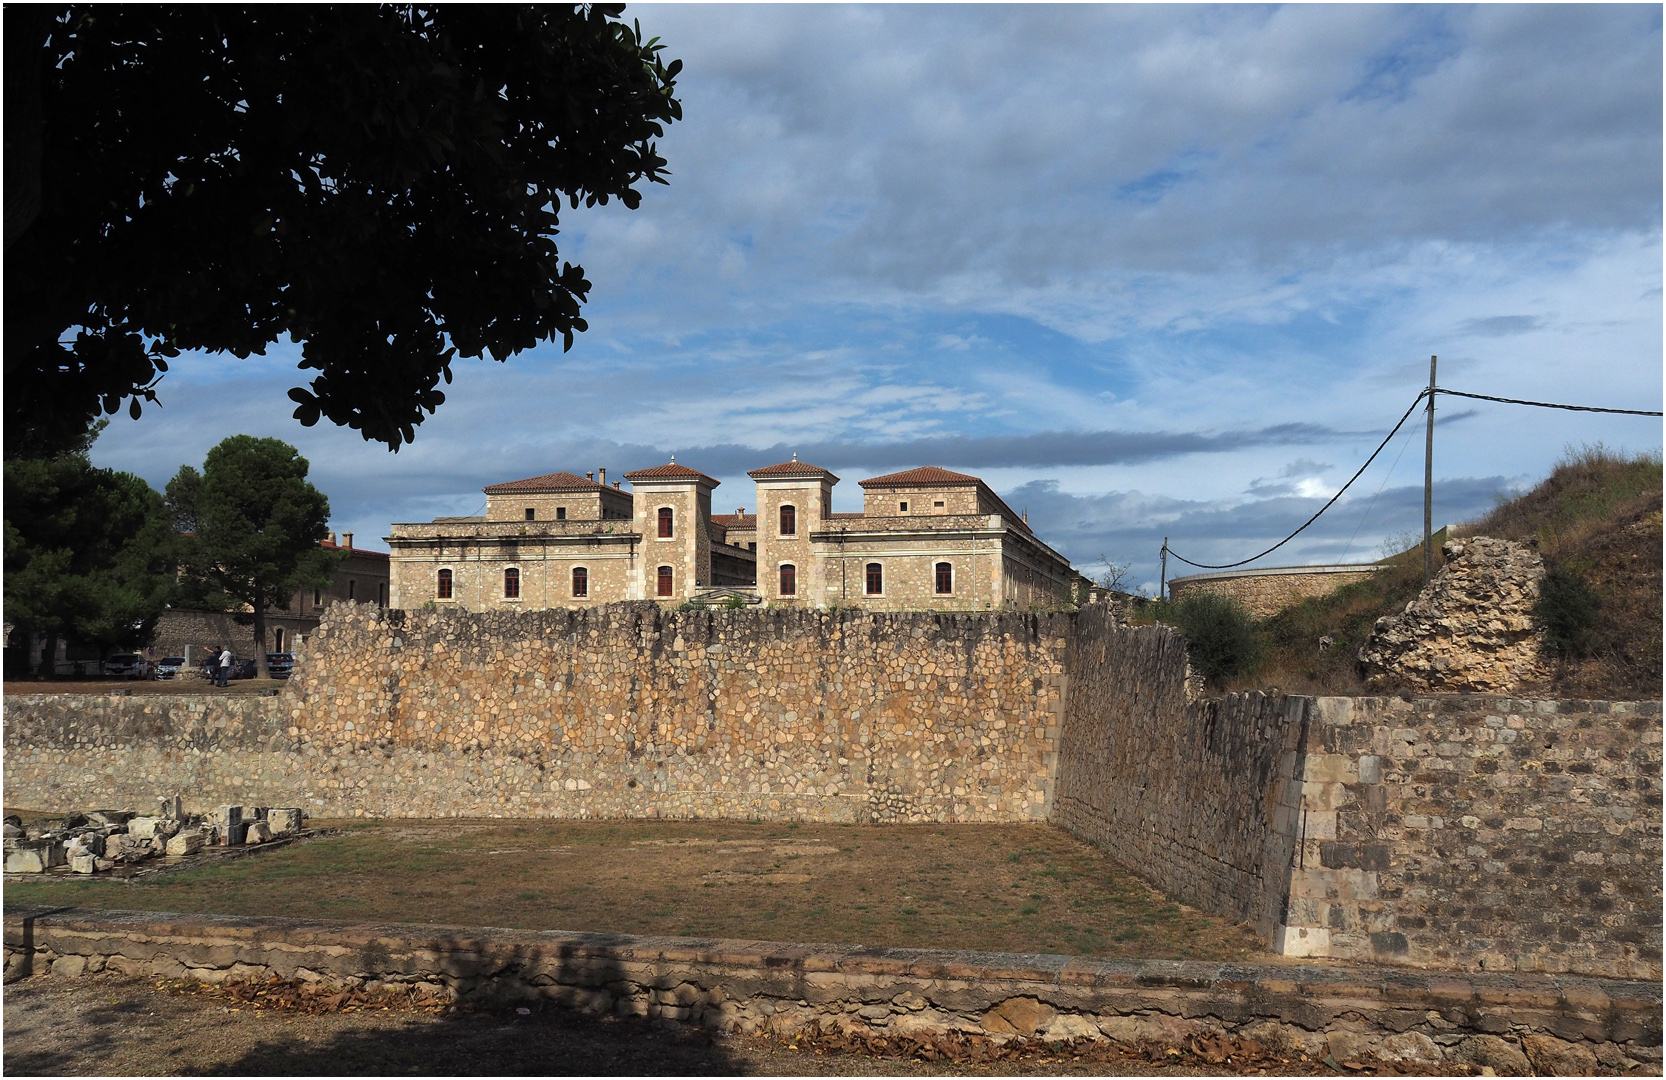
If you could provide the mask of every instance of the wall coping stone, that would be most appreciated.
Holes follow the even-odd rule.
[[[438,978],[460,983],[481,972],[514,973],[550,961],[603,963],[645,970],[676,966],[668,977],[682,981],[694,967],[729,969],[712,975],[756,979],[761,997],[802,998],[802,976],[817,973],[855,977],[847,994],[878,978],[888,998],[901,981],[917,980],[943,993],[979,995],[993,1003],[1023,995],[1052,998],[1060,1007],[1126,1014],[1155,1010],[1232,1020],[1250,1015],[1284,1020],[1311,1029],[1354,1015],[1378,1013],[1385,1028],[1433,1009],[1468,1029],[1494,1006],[1509,1009],[1512,1024],[1598,1041],[1614,1040],[1640,1047],[1660,1047],[1663,988],[1659,982],[1545,975],[1431,972],[1365,965],[1096,959],[1050,954],[1018,954],[497,928],[334,922],[286,918],[11,905],[3,912],[6,951],[33,950],[55,956],[99,954],[164,957],[173,949],[192,955],[231,946],[239,963],[284,955],[292,965],[305,949],[328,955],[337,976],[380,977],[379,962],[394,976],[411,976],[398,959],[421,955]],[[131,951],[109,944],[113,937],[129,944]]]

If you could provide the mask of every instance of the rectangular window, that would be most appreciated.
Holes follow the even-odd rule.
[[[779,567],[780,595],[785,596],[796,596],[796,567],[788,563]]]
[[[950,594],[953,590],[953,569],[951,564],[947,562],[940,562],[935,565],[935,593],[940,594]]]
[[[321,590],[316,588],[314,589],[314,599],[313,601],[315,608],[321,606]]]
[[[566,507],[556,507],[556,520],[566,520]]]
[[[909,505],[908,501],[899,501],[899,511],[905,513],[909,510]]]
[[[451,599],[453,594],[453,572],[449,569],[438,570],[436,594],[438,599]]]
[[[572,572],[572,595],[577,598],[588,597],[588,578],[587,567],[575,567]]]
[[[657,573],[657,596],[668,597],[674,595],[674,582],[672,566],[659,566]]]
[[[348,596],[349,601],[355,599],[355,582],[352,580],[349,581]]]
[[[944,508],[945,504],[944,501],[934,501],[933,506],[935,508]]]
[[[378,596],[377,600],[378,606],[386,606],[386,583],[378,583]]]
[[[779,512],[780,535],[785,536],[792,536],[796,534],[796,508],[791,505],[782,505]]]
[[[525,510],[525,520],[532,521],[536,519],[536,509],[533,507],[527,507]]]
[[[509,568],[504,571],[504,598],[509,599],[518,599],[520,595],[520,576],[517,568]]]
[[[756,552],[757,547],[756,542],[748,542],[747,547],[749,551]]]
[[[866,565],[865,582],[865,591],[867,595],[881,595],[883,591],[883,572],[882,565],[878,563],[870,563]]]

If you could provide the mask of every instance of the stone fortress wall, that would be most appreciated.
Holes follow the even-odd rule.
[[[1197,574],[1171,578],[1167,582],[1170,598],[1177,601],[1194,595],[1207,594],[1223,595],[1236,601],[1257,618],[1267,618],[1306,598],[1323,596],[1343,586],[1367,580],[1383,567],[1375,564],[1340,564],[1342,565],[1264,568]]]
[[[364,606],[333,605],[280,697],[265,699],[40,696],[8,698],[5,731],[7,796],[23,805],[147,805],[163,787],[207,804],[297,798],[317,816],[439,816],[694,817],[830,821],[1041,821],[1048,814],[1072,623],[1069,615],[829,613],[797,610],[672,612],[640,601],[597,609],[475,614],[382,611]]]
[[[1074,614],[813,612],[800,610],[668,612],[649,602],[593,609],[471,615],[335,605],[279,698],[10,696],[5,700],[5,778],[9,803],[33,808],[136,804],[176,791],[201,804],[303,801],[316,816],[700,817],[838,822],[1056,822],[1106,849],[1181,901],[1261,927],[1278,952],[1450,969],[1536,971],[1661,978],[1661,704],[1525,701],[1476,695],[1348,699],[1242,695],[1188,702],[1183,641],[1168,628],[1119,628],[1104,604]]]

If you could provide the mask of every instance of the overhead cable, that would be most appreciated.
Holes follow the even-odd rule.
[[[1574,411],[1650,416],[1661,417],[1663,412],[1581,406],[1514,399],[1456,391],[1437,387],[1435,393],[1474,399]]]
[[[1426,389],[1419,392],[1415,400],[1385,438],[1350,479],[1311,517],[1297,529],[1274,545],[1255,555],[1233,563],[1214,565],[1197,563],[1179,555],[1170,547],[1167,552],[1179,561],[1200,569],[1211,570],[1229,569],[1250,563],[1282,547],[1312,524],[1339,499],[1342,494],[1357,480],[1387,445],[1430,391]]]

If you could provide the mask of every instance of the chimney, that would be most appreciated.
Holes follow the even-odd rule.
[[[618,490],[622,490],[622,481],[615,481],[613,484],[614,489]]]
[[[597,473],[598,477],[598,481],[601,485],[605,486],[607,482],[606,479],[606,473],[605,468],[598,468]]]
[[[326,542],[327,542],[333,545],[336,543],[336,535],[334,531],[328,531],[326,537]]]
[[[736,513],[737,516],[745,516],[745,511],[744,507],[738,507]]]
[[[590,481],[594,482],[594,475],[592,471],[587,471],[586,475],[586,479]]]
[[[353,546],[353,532],[342,532],[343,541],[342,546],[350,550]]]

